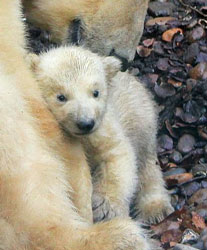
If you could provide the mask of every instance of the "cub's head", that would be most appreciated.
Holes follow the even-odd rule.
[[[72,135],[77,136],[83,135],[91,133],[98,128],[106,111],[107,99],[107,85],[110,80],[120,69],[120,61],[113,57],[101,57],[91,52],[79,47],[60,47],[62,48],[53,49],[38,56],[33,55],[29,57],[32,69],[38,82],[43,95],[50,109],[64,129]]]

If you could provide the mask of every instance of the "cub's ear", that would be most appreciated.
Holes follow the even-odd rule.
[[[106,77],[109,82],[118,72],[119,71],[121,70],[121,61],[118,59],[112,56],[107,56],[109,57],[103,57],[103,63],[106,74]]]
[[[39,56],[33,53],[28,53],[25,58],[26,62],[27,62],[29,67],[32,72],[36,72],[38,65],[40,61],[40,60]]]

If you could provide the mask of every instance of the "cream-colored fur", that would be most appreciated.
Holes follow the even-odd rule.
[[[90,164],[94,173],[94,188],[93,197],[94,219],[96,221],[113,218],[115,216],[126,216],[129,212],[129,206],[138,189],[136,209],[140,212],[140,217],[145,221],[155,222],[163,219],[165,215],[169,214],[172,210],[169,197],[165,189],[160,168],[156,164],[156,139],[157,121],[156,110],[151,96],[141,83],[127,73],[118,72],[120,67],[120,62],[116,59],[112,57],[107,57],[103,58],[84,49],[75,47],[61,47],[63,48],[54,49],[39,56],[32,56],[32,66],[46,102],[58,121],[69,136],[78,138],[83,144],[87,153]],[[87,121],[95,120],[95,125],[91,130],[87,131],[80,129],[78,123]],[[94,91],[99,91],[99,97],[93,97]],[[62,101],[58,99],[61,94],[66,99]]]
[[[48,110],[40,94],[37,84],[33,78],[24,59],[26,54],[24,47],[24,28],[21,22],[20,4],[18,0],[1,1],[0,16],[0,112],[1,119],[0,126],[0,208],[0,249],[9,250],[50,250],[61,250],[65,249],[72,250],[120,250],[144,250],[153,249],[150,242],[143,234],[142,230],[129,219],[116,219],[109,222],[95,225],[85,221],[76,210],[71,197],[72,185],[69,181],[73,179],[79,180],[77,176],[72,176],[76,163],[85,165],[84,154],[80,144],[71,142],[69,150],[67,141],[63,141],[61,132],[56,121]],[[85,193],[90,192],[85,185]],[[67,150],[71,155],[65,156]]]
[[[127,73],[119,72],[112,80],[110,84],[109,95],[110,100],[113,104],[115,110],[120,122],[122,125],[125,135],[129,138],[137,159],[139,183],[138,191],[136,195],[135,205],[134,209],[138,211],[139,216],[142,220],[154,223],[158,222],[173,211],[172,207],[170,203],[170,198],[166,190],[160,167],[158,163],[156,151],[157,117],[157,110],[155,104],[151,95],[143,85],[143,84]]]
[[[85,47],[90,48],[93,52],[97,52],[102,55],[108,55],[113,51],[120,56],[125,58],[130,61],[134,58],[137,45],[142,34],[144,21],[149,0],[90,0],[46,0],[23,0],[24,5],[27,18],[31,22],[46,30],[50,31],[52,40],[61,43],[73,42],[73,37],[76,36],[79,41],[79,44],[84,44]],[[80,27],[73,28],[73,21],[78,19],[80,20]]]

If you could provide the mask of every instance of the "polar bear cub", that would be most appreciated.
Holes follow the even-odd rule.
[[[142,84],[129,74],[120,72],[120,61],[113,57],[101,57],[89,51],[79,47],[61,47],[36,56],[30,57],[32,68],[39,83],[40,88],[49,108],[52,112],[65,132],[66,136],[75,137],[83,143],[91,167],[93,178],[93,211],[94,221],[106,220],[116,216],[128,216],[131,202],[135,200],[135,208],[143,221],[158,222],[172,211],[169,197],[165,188],[160,168],[156,163],[156,143],[157,117],[154,103],[151,96]]]

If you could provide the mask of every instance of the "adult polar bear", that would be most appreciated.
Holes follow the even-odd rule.
[[[76,250],[115,250],[119,249],[126,250],[148,250],[153,249],[148,239],[143,234],[142,230],[129,219],[117,219],[104,223],[93,225],[84,221],[75,210],[67,190],[71,189],[65,173],[65,163],[68,163],[69,171],[73,166],[67,158],[62,159],[65,154],[60,152],[57,148],[66,146],[62,140],[60,131],[54,119],[48,111],[41,97],[36,83],[33,79],[24,59],[25,53],[24,28],[21,22],[20,4],[18,0],[1,1],[0,16],[0,110],[1,119],[0,126],[0,160],[0,249],[11,250],[22,250],[26,249],[33,250],[42,249],[61,250],[65,249]],[[84,163],[84,159],[79,159],[82,151],[79,147],[79,157],[75,156],[72,160],[75,166],[78,160]],[[68,149],[72,155],[72,147]],[[49,147],[52,141],[56,142]]]
[[[130,61],[134,58],[137,45],[142,34],[144,21],[149,0],[77,0],[22,0],[28,20],[43,29],[48,30],[51,34],[52,40],[61,43],[68,43],[82,44],[94,52],[103,55],[107,55],[112,54]]]

